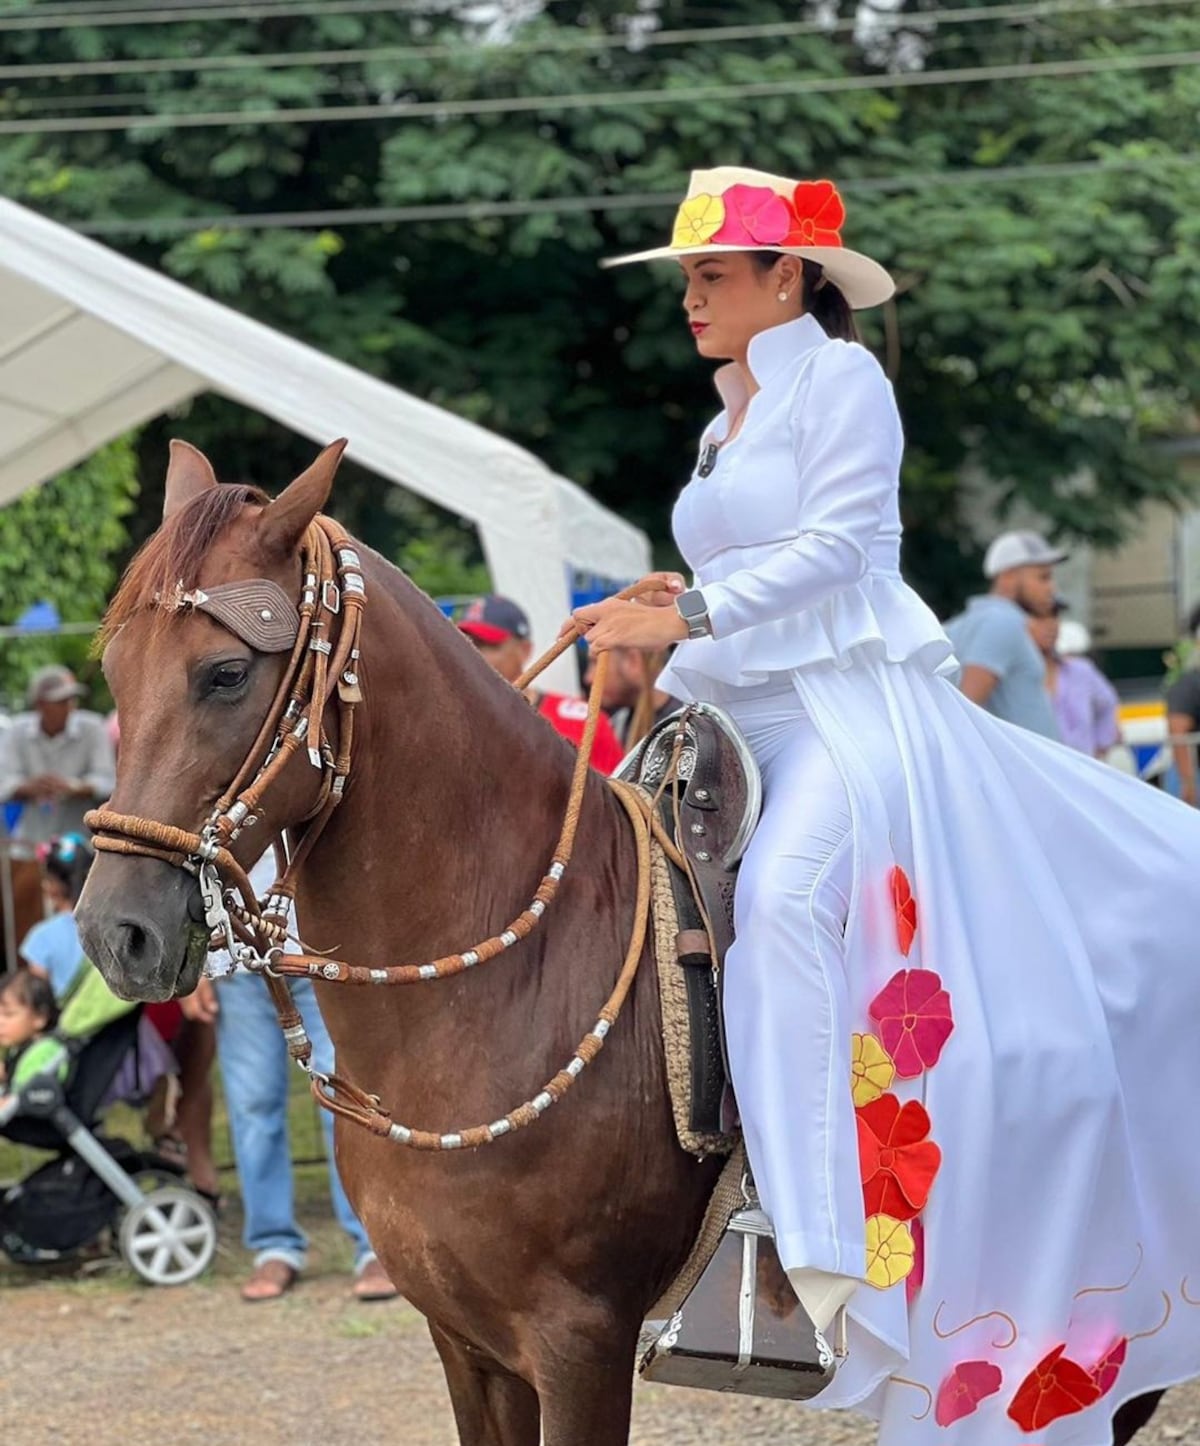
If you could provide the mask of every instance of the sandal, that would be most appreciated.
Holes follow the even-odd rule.
[[[391,1281],[380,1261],[372,1256],[357,1273],[352,1289],[352,1296],[359,1302],[373,1302],[393,1299],[400,1294]]]
[[[285,1261],[277,1258],[266,1260],[255,1266],[251,1274],[240,1290],[241,1299],[248,1303],[259,1303],[280,1299],[292,1289],[298,1277],[298,1271]]]

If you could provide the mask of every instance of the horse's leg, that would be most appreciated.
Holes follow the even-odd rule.
[[[1148,1423],[1154,1414],[1163,1395],[1164,1391],[1153,1391],[1134,1398],[1122,1405],[1115,1415],[1113,1423],[1113,1438],[1114,1446],[1127,1446],[1140,1429]]]
[[[463,1446],[540,1446],[540,1412],[537,1394],[532,1387],[456,1336],[429,1322],[430,1331],[443,1365],[460,1440]]]
[[[544,1446],[625,1446],[629,1439],[637,1327],[626,1332],[608,1312],[598,1312],[593,1308],[556,1318],[553,1347],[547,1342],[535,1361],[533,1373],[541,1403]]]

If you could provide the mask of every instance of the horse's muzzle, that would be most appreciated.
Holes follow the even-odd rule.
[[[199,891],[193,876],[156,860],[101,854],[96,858],[76,910],[76,920],[85,953],[120,999],[157,1002],[192,993],[198,982],[208,946]]]

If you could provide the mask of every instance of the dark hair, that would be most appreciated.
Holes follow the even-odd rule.
[[[46,1019],[45,1029],[52,1029],[59,1019],[59,1008],[50,984],[46,979],[25,967],[0,977],[0,998],[10,998]]]
[[[802,257],[802,304],[805,313],[813,316],[830,337],[847,341],[859,341],[860,337],[854,318],[853,312],[840,288],[826,277],[821,264]],[[749,253],[755,265],[763,272],[769,271],[785,252],[756,250]]]
[[[68,834],[51,840],[40,853],[44,873],[63,887],[72,904],[77,903],[93,859],[92,853],[85,840],[80,835]]]

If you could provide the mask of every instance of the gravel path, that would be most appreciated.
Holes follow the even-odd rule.
[[[420,1317],[403,1302],[364,1306],[351,1302],[345,1273],[314,1272],[286,1300],[268,1305],[245,1306],[236,1297],[236,1281],[223,1277],[179,1291],[142,1289],[122,1278],[32,1283],[30,1277],[0,1271],[0,1439],[9,1446],[156,1446],[195,1441],[231,1446],[457,1446],[439,1366]],[[730,1398],[660,1386],[638,1386],[632,1446],[761,1446],[872,1446],[874,1434],[868,1425],[846,1415],[807,1416],[786,1403]],[[1200,1386],[1177,1390],[1138,1446],[1200,1442]]]

